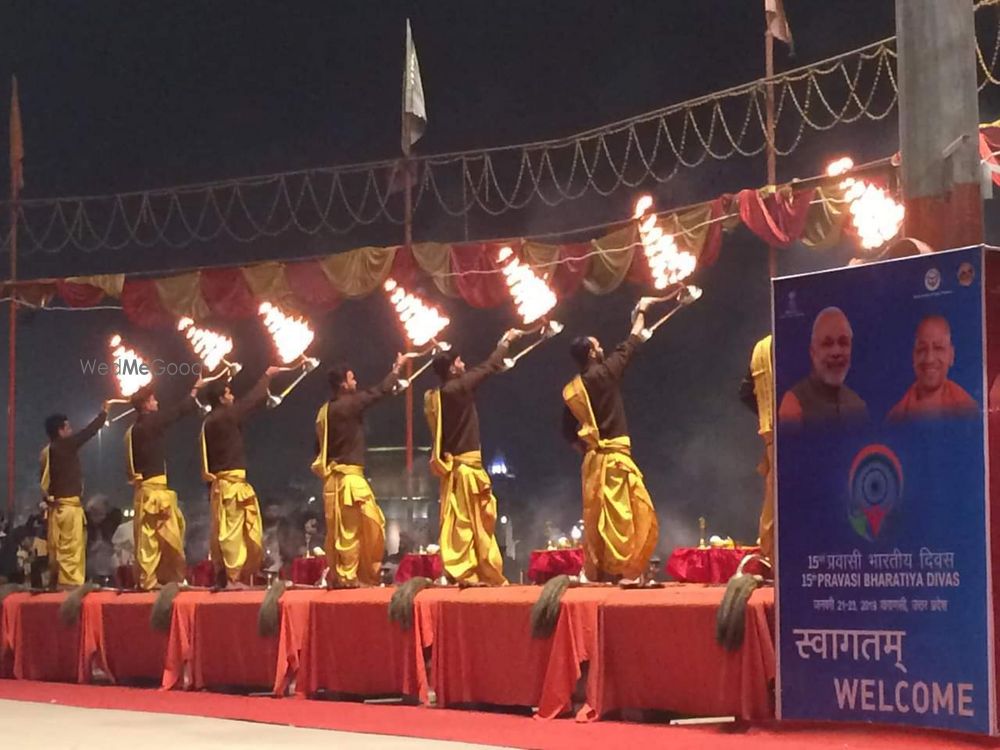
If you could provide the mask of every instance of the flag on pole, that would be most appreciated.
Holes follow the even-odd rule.
[[[426,129],[427,121],[424,95],[416,49],[413,40],[409,19],[407,19],[406,30],[406,49],[403,83],[402,128],[402,150],[404,155],[409,155],[412,147],[421,137]]]
[[[9,149],[11,180],[12,191],[17,192],[24,188],[23,165],[24,153],[23,134],[16,76],[12,76],[12,84],[9,129]]]
[[[792,34],[783,6],[783,0],[764,0],[765,14],[768,32],[775,38],[781,40],[792,49],[794,45]]]

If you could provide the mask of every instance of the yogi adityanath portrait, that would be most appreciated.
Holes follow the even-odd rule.
[[[916,379],[888,414],[887,421],[892,422],[923,418],[972,416],[978,413],[978,403],[960,386],[948,378],[949,372],[955,361],[956,352],[952,341],[950,324],[942,315],[930,315],[920,320],[915,333],[912,354],[912,364]]]
[[[831,423],[853,423],[866,420],[868,416],[867,404],[844,383],[850,370],[853,340],[853,331],[847,316],[838,307],[827,307],[818,314],[813,323],[808,353],[811,366],[809,375],[786,392],[781,400],[778,413],[779,422],[788,425],[804,425],[808,426]]]

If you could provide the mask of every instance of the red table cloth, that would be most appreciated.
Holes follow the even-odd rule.
[[[588,703],[577,716],[581,720],[591,720],[620,708],[658,709],[695,716],[731,716],[756,720],[773,718],[770,683],[775,678],[776,662],[773,635],[774,589],[757,589],[747,605],[745,640],[741,650],[729,653],[715,642],[716,613],[724,592],[722,588],[669,584],[666,588],[654,590],[614,590],[601,605],[598,648],[591,662],[588,680]]]
[[[422,678],[417,663],[424,661],[416,646],[414,630],[404,631],[398,624],[388,621],[388,608],[394,589],[379,587],[318,592],[308,601],[308,614],[301,629],[300,658],[298,666],[297,693],[309,696],[323,690],[328,692],[364,696],[389,695],[419,695]],[[293,619],[287,616],[283,619],[282,640],[294,641],[296,628],[284,626]],[[289,654],[295,650],[293,646],[287,649]]]
[[[563,596],[560,615],[554,635],[543,641],[531,636],[530,612],[541,590],[533,586],[510,586],[498,588],[428,590],[416,596],[416,610],[425,624],[432,628],[432,682],[439,706],[467,703],[487,703],[501,705],[537,706],[540,718],[552,718],[570,707],[574,688],[581,674],[581,663],[590,659],[597,647],[598,610],[601,603],[613,590],[607,586],[592,586],[568,589]],[[428,630],[425,626],[419,633],[424,647],[428,646]]]
[[[291,579],[293,583],[300,585],[313,586],[319,582],[327,566],[325,557],[300,557],[294,559],[291,566]]]
[[[114,584],[117,588],[124,589],[135,589],[137,585],[136,572],[134,565],[121,565],[116,568],[114,579]]]
[[[168,633],[153,630],[150,624],[151,611],[158,592],[124,593],[113,598],[97,598],[92,595],[85,597],[83,607],[83,642],[80,665],[80,682],[90,682],[93,666],[99,667],[112,683],[118,684],[137,681],[161,683],[168,640]]]
[[[402,583],[414,577],[422,576],[436,581],[443,573],[443,568],[439,554],[427,554],[409,553],[403,557],[397,569],[394,579],[396,583]]]
[[[278,648],[278,636],[263,638],[257,632],[258,613],[265,594],[263,590],[200,592],[182,592],[175,598],[162,681],[163,688],[170,689],[178,685],[200,689],[210,686],[230,686],[271,688],[275,682]],[[185,670],[189,670],[190,685],[185,685]]]
[[[21,603],[32,595],[25,592],[21,593],[10,594],[5,598],[0,609],[0,678],[8,678],[13,676],[14,648],[14,621]]]
[[[537,584],[542,584],[559,575],[578,576],[584,566],[584,551],[582,547],[577,548],[550,550],[533,550],[530,556],[528,575],[530,581]]]
[[[66,592],[39,594],[10,594],[3,602],[3,636],[6,643],[5,650],[13,654],[12,675],[18,679],[66,682],[77,682],[80,678],[83,623],[83,610],[77,623],[71,626],[64,625],[59,618],[59,607],[67,596]],[[117,594],[113,592],[93,592],[87,596],[87,600],[98,601],[114,598]]]
[[[285,695],[289,685],[295,677],[300,665],[300,654],[309,620],[310,604],[317,597],[321,597],[327,594],[326,590],[312,589],[287,590],[280,599],[280,626],[277,647],[277,654],[273,692],[277,696]]]
[[[210,588],[214,586],[216,581],[214,567],[210,560],[204,560],[192,565],[188,566],[187,573],[187,581],[192,586]]]
[[[735,574],[742,559],[748,554],[755,554],[759,552],[759,547],[730,548],[700,548],[674,548],[667,563],[667,572],[677,582],[724,584]]]

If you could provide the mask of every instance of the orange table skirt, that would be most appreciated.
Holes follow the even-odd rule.
[[[185,687],[200,689],[211,687],[236,687],[270,689],[275,682],[278,659],[278,637],[260,637],[257,630],[258,613],[265,594],[263,590],[213,592],[193,591],[179,593],[174,600],[172,618],[162,681],[162,688]]]
[[[282,600],[282,634],[279,648],[287,661],[289,677],[297,669],[296,692],[309,696],[320,691],[365,696],[388,695],[419,695],[427,680],[422,668],[423,658],[418,652],[413,630],[406,631],[388,619],[388,605],[394,590],[390,587],[317,592],[300,602],[289,598],[287,593]],[[276,683],[276,692],[282,692],[283,686]]]
[[[758,589],[748,602],[745,641],[740,651],[727,652],[715,642],[716,613],[724,592],[722,587],[670,585],[658,590],[625,591],[615,590],[603,603],[600,614],[598,648],[589,670],[588,704],[577,717],[582,720],[594,719],[620,708],[658,709],[699,716],[735,716],[746,719],[765,719],[773,717],[770,684],[775,677],[776,661],[773,637],[774,589]]]
[[[115,596],[103,596],[88,595],[83,602],[82,624],[83,628],[80,665],[80,682],[90,682],[94,667],[101,669],[112,683],[154,682],[161,683],[168,640],[167,633],[151,629],[150,620],[153,604],[157,596],[156,592],[128,593]]]
[[[0,661],[9,663],[11,675],[17,679],[68,682],[78,682],[81,674],[81,658],[84,628],[84,615],[82,611],[79,620],[73,625],[63,625],[58,616],[59,609],[67,594],[63,592],[38,594],[20,593],[8,595],[3,602],[2,625],[3,642],[0,646]],[[95,601],[114,598],[116,593],[98,592],[88,596]]]
[[[770,686],[775,674],[772,589],[756,591],[748,606],[745,644],[737,653],[724,652],[714,641],[716,611],[723,594],[723,588],[674,584],[658,590],[623,591],[609,586],[587,586],[566,590],[555,632],[545,640],[531,638],[530,611],[541,589],[535,585],[496,588],[427,588],[415,597],[413,630],[405,631],[387,619],[391,588],[325,591],[313,589],[290,590],[282,596],[280,634],[264,639],[257,634],[257,618],[264,591],[219,592],[187,591],[176,596],[169,636],[149,629],[149,614],[155,594],[96,592],[86,597],[78,625],[63,626],[57,611],[66,594],[13,594],[4,599],[0,624],[0,660],[17,679],[87,682],[97,666],[115,682],[160,679],[164,687],[265,689],[281,694],[294,682],[298,693],[308,695],[322,691],[358,695],[413,695],[425,702],[432,687],[441,706],[481,703],[539,707],[538,715],[547,719],[567,712],[584,663],[590,662],[585,706],[577,718],[589,721],[621,708],[653,708],[694,715],[734,715],[751,720],[772,717]]]
[[[531,638],[530,612],[541,590],[538,586],[510,586],[497,589],[479,588],[430,592],[431,599],[423,593],[415,600],[419,615],[424,621],[421,636],[425,646],[433,645],[432,682],[440,706],[468,703],[487,703],[500,705],[537,706],[540,717],[551,718],[570,708],[574,688],[581,674],[582,662],[589,660],[597,646],[598,611],[601,604],[612,592],[611,587],[583,587],[565,591],[556,631],[545,640]]]

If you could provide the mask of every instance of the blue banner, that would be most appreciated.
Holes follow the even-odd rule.
[[[984,416],[984,343],[982,249],[974,248],[776,280],[773,288],[777,422],[779,653],[779,712],[784,719],[873,721],[989,733],[993,727]]]

